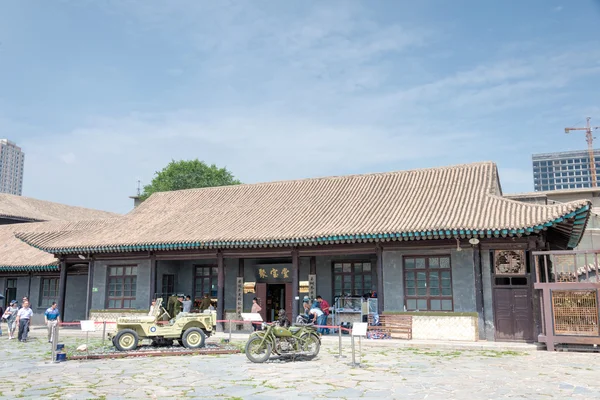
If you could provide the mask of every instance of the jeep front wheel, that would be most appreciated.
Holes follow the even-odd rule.
[[[183,345],[187,348],[199,348],[204,347],[205,343],[205,339],[206,337],[204,332],[199,328],[193,327],[186,330],[183,335],[182,339]]]
[[[114,339],[114,343],[116,348],[121,351],[128,351],[136,349],[138,344],[139,339],[137,334],[134,330],[128,329],[123,329],[117,333]]]

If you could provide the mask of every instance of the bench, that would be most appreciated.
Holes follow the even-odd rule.
[[[368,315],[368,334],[374,338],[394,338],[410,340],[412,339],[412,315],[379,315],[379,321],[380,325],[373,326],[373,315]]]

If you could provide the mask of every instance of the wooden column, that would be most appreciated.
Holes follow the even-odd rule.
[[[90,317],[90,313],[92,302],[93,279],[94,275],[94,261],[92,258],[89,262],[88,267],[87,293],[86,300],[86,315],[89,320]]]
[[[156,257],[153,253],[150,257],[150,293],[149,306],[151,306],[152,302],[156,295],[157,289],[157,266],[158,260],[157,262]]]
[[[479,244],[473,248],[473,265],[475,281],[476,307],[478,314],[478,321],[479,339],[485,340],[485,312],[483,290],[482,268],[481,259],[481,249]]]
[[[298,309],[299,287],[299,256],[298,251],[295,247],[292,251],[292,312],[292,318],[296,318],[298,314]]]
[[[377,259],[376,263],[377,267],[377,293],[378,299],[377,303],[378,309],[378,314],[382,314],[384,310],[384,294],[383,263],[382,248],[379,244],[376,249],[376,255]]]
[[[245,260],[244,258],[240,258],[238,262],[238,272],[237,277],[244,277],[244,270]]]
[[[65,300],[66,294],[67,272],[67,265],[65,260],[61,260],[60,265],[59,291],[59,308],[60,316],[62,321],[66,321],[65,316]]]
[[[310,256],[310,270],[309,274],[314,275],[316,275],[316,257],[312,256],[311,258]]]
[[[225,316],[224,313],[224,282],[225,278],[224,261],[223,255],[220,250],[217,254],[218,277],[217,302],[217,320],[223,320]],[[222,332],[225,324],[221,323],[216,325],[221,328]]]

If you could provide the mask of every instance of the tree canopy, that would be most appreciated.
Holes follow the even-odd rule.
[[[155,176],[150,184],[145,186],[141,195],[141,199],[145,201],[152,193],[159,192],[195,188],[212,187],[241,184],[241,182],[234,177],[232,173],[225,168],[218,168],[215,164],[209,165],[197,159],[193,160],[183,160],[177,161],[173,160],[164,168],[160,171],[155,172]]]

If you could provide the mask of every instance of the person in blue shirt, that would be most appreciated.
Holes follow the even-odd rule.
[[[53,302],[51,306],[46,311],[44,315],[46,324],[48,329],[48,343],[52,343],[53,338],[52,333],[53,335],[53,328],[60,323],[60,313],[57,307],[57,303]]]

